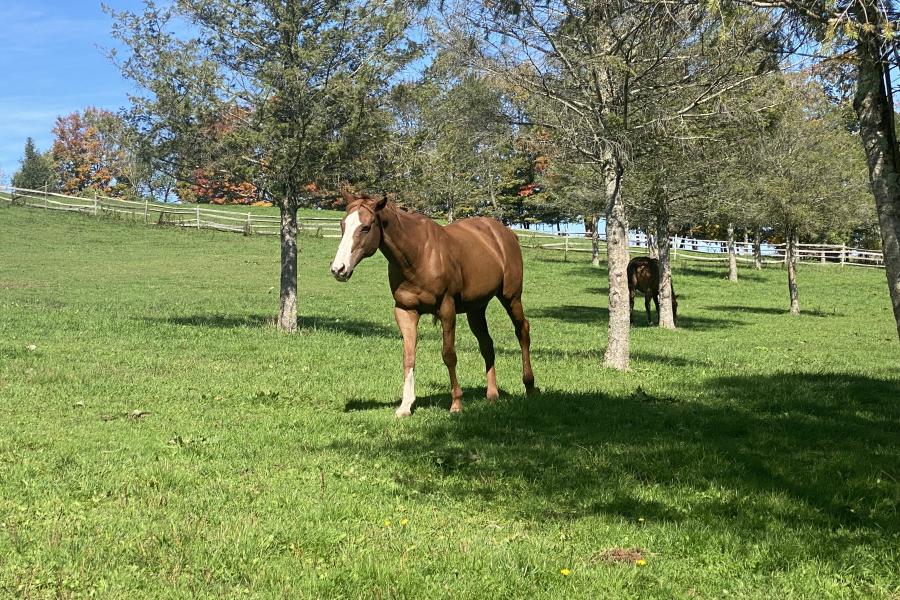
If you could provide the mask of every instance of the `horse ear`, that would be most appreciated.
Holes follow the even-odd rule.
[[[376,201],[375,208],[376,211],[381,210],[385,207],[388,201],[388,197],[386,193],[384,194],[383,194],[381,198]]]

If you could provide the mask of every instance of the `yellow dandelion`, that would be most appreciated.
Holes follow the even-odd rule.
[[[566,577],[570,575],[571,573],[571,571],[567,568],[563,568],[560,570],[560,574]]]
[[[640,559],[635,562],[636,567],[637,566],[642,567],[646,565],[647,564],[646,560],[642,559]]]
[[[389,519],[385,519],[383,524],[385,528],[386,527],[387,528],[391,526],[391,522]]]
[[[641,516],[638,520],[639,523],[644,523],[645,521],[646,520],[642,517]]]
[[[403,518],[400,522],[401,527],[405,527],[408,525],[409,521],[407,518]]]

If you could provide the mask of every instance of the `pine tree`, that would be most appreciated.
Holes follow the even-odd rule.
[[[12,186],[19,188],[42,190],[47,186],[55,190],[55,177],[53,164],[51,159],[48,155],[38,151],[32,138],[28,137],[26,141],[20,169],[12,177]]]

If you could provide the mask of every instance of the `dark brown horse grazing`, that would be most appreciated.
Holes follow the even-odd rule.
[[[641,292],[644,296],[648,324],[652,324],[650,308],[650,301],[653,300],[659,316],[659,280],[660,276],[658,259],[647,257],[636,257],[631,259],[627,267],[627,275],[628,279],[630,311],[633,311],[635,291]],[[673,320],[677,322],[677,299],[674,293],[674,289],[670,279],[670,291],[672,299]],[[633,322],[633,315],[631,321]]]
[[[466,313],[469,325],[477,339],[485,364],[487,380],[487,399],[492,402],[498,398],[495,370],[495,353],[485,317],[486,306],[493,297],[498,298],[513,322],[522,353],[523,379],[528,394],[535,390],[530,358],[530,327],[522,306],[523,261],[517,237],[498,221],[487,218],[464,219],[443,227],[421,215],[404,212],[386,199],[352,195],[341,192],[347,202],[347,212],[341,224],[343,235],[331,268],[332,275],[340,281],[347,281],[358,263],[380,249],[389,262],[389,281],[395,303],[395,317],[403,337],[404,353],[404,385],[401,405],[396,411],[397,417],[410,416],[415,397],[414,375],[417,327],[421,313],[433,314],[441,321],[443,333],[442,355],[449,373],[451,389],[451,412],[462,411],[461,391],[456,374],[455,327],[457,313]]]

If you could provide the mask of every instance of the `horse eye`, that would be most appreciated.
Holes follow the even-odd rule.
[[[371,227],[369,226],[363,226],[362,228],[361,226],[361,231],[365,233],[366,232],[370,231]]]

